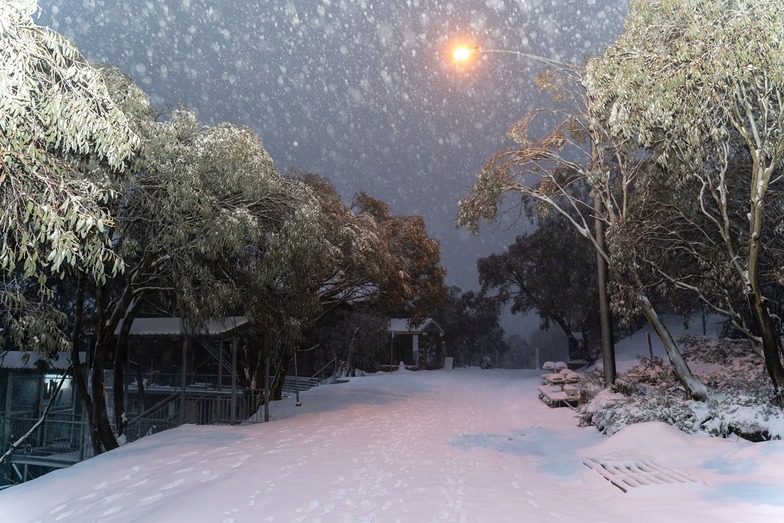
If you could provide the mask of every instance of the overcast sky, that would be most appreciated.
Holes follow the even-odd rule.
[[[481,165],[506,144],[504,132],[529,110],[549,104],[533,83],[533,77],[543,69],[539,64],[511,54],[487,54],[473,67],[457,71],[448,61],[450,43],[462,38],[487,48],[515,50],[581,64],[586,55],[600,53],[622,30],[628,3],[624,0],[166,0],[39,0],[43,12],[38,22],[69,36],[90,59],[119,66],[150,94],[157,108],[182,102],[196,111],[206,124],[226,121],[253,127],[281,171],[293,166],[329,178],[347,202],[360,189],[391,204],[394,214],[423,214],[430,236],[439,240],[448,283],[466,290],[478,288],[476,262],[479,257],[502,251],[524,228],[502,231],[486,226],[477,238],[454,226],[458,200],[467,194]]]

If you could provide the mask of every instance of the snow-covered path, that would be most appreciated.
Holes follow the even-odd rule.
[[[753,444],[689,437],[659,423],[630,427],[608,440],[592,428],[577,428],[571,409],[549,409],[537,399],[538,372],[460,369],[452,371],[406,372],[357,378],[347,383],[325,386],[302,394],[302,408],[288,400],[272,403],[274,422],[233,427],[187,426],[152,436],[73,467],[0,492],[0,521],[224,522],[443,521],[461,522],[634,521],[638,523],[670,521],[754,522],[784,520],[784,497],[779,486],[784,477],[784,445],[780,442]],[[625,494],[582,464],[582,459],[607,454],[633,459],[651,458],[689,474],[695,482],[639,487]]]

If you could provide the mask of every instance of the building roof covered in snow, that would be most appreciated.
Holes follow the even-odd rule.
[[[172,317],[150,318],[134,318],[129,335],[134,337],[141,336],[180,336],[184,334],[221,336],[249,323],[245,316],[233,316],[218,320],[211,320],[199,327],[188,326],[182,318]],[[119,335],[120,327],[119,325],[114,334]]]
[[[422,334],[443,336],[444,332],[442,328],[431,318],[428,318],[419,325],[412,325],[408,322],[411,320],[404,318],[394,318],[389,321],[388,331],[394,335],[403,334],[415,334],[420,335]]]

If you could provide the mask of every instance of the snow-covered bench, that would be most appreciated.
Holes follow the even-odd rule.
[[[543,385],[539,387],[539,398],[551,407],[561,406],[567,404],[574,406],[579,402],[579,389],[574,385],[581,380],[579,375],[570,369],[563,367],[557,371],[549,374],[543,375]]]
[[[568,369],[564,369],[559,372],[551,374],[546,376],[545,380],[547,385],[558,385],[563,389],[564,386],[568,384],[573,384],[579,382],[581,378],[577,373]]]
[[[543,364],[542,369],[550,372],[548,372],[542,375],[542,384],[547,384],[549,378],[553,375],[561,372],[567,368],[567,364],[562,361],[552,362],[554,361],[547,361]]]

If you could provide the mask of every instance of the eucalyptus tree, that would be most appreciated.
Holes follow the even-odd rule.
[[[284,372],[284,367],[302,341],[308,328],[321,315],[320,287],[338,255],[337,250],[328,240],[322,219],[323,215],[317,199],[307,185],[280,178],[283,183],[279,193],[271,193],[270,197],[285,197],[277,211],[284,220],[277,223],[258,223],[250,250],[238,263],[239,271],[231,280],[237,284],[236,291],[243,301],[242,309],[252,324],[257,325],[262,333],[263,343],[258,352],[255,367],[250,370],[252,383],[257,389],[261,383],[267,395],[271,391],[266,387],[269,365],[275,363],[276,382],[280,383]],[[269,417],[269,401],[265,401],[265,420]]]
[[[559,102],[552,110],[533,110],[509,130],[508,136],[514,144],[491,158],[481,170],[469,196],[459,202],[458,225],[477,233],[480,220],[493,221],[519,207],[518,211],[532,221],[556,213],[593,247],[594,251],[610,268],[613,310],[622,321],[631,322],[642,312],[661,340],[677,376],[690,396],[701,401],[709,398],[707,389],[691,370],[651,301],[651,282],[645,281],[636,263],[621,263],[623,251],[617,241],[630,222],[636,222],[635,203],[641,194],[640,184],[649,163],[645,154],[633,139],[623,139],[608,134],[607,128],[590,120],[587,101],[581,73],[571,72],[565,75],[551,75],[547,84]],[[605,380],[608,387],[612,373],[605,368]],[[605,241],[596,231],[607,231]],[[601,296],[602,281],[597,281]],[[550,131],[541,134],[540,127]]]
[[[442,301],[445,293],[438,241],[428,237],[424,221],[420,216],[392,216],[389,204],[361,192],[355,195],[351,206],[345,205],[334,187],[324,178],[316,174],[295,172],[288,175],[308,185],[319,200],[325,239],[331,247],[332,256],[321,263],[321,279],[315,294],[318,298],[320,313],[330,323],[335,324],[335,317],[341,318],[341,326],[331,325],[341,331],[340,337],[348,338],[346,360],[349,372],[353,371],[355,361],[367,365],[373,360],[366,354],[359,354],[357,340],[365,334],[356,330],[369,330],[372,318],[383,314],[409,317],[414,324],[421,323]],[[335,336],[325,334],[330,328],[322,326],[314,330],[314,334],[328,340]],[[376,345],[369,335],[361,345],[372,352]],[[351,313],[332,312],[345,304],[353,309]],[[363,310],[355,310],[359,303]],[[336,356],[343,352],[335,350]]]
[[[322,280],[316,292],[323,314],[344,303],[373,302],[377,300],[382,289],[388,287],[388,280],[399,278],[399,274],[394,271],[394,254],[386,243],[382,226],[370,213],[356,213],[347,205],[342,202],[340,195],[327,179],[317,174],[291,171],[288,176],[307,185],[318,200],[321,211],[325,239],[333,248],[332,252],[333,256],[323,263]]]
[[[735,311],[729,311],[754,342],[760,344],[778,402],[782,401],[784,382],[780,334],[775,328],[765,290],[767,281],[781,282],[780,206],[784,148],[784,13],[778,0],[663,0],[656,2],[632,0],[625,34],[599,58],[588,63],[586,80],[593,125],[606,125],[615,138],[637,141],[649,149],[673,188],[690,187],[692,225],[703,234],[680,243],[684,251],[703,253],[705,244],[714,252],[725,252],[716,281],[739,281],[757,329],[744,328]],[[708,303],[713,304],[705,285],[671,277],[671,284],[692,290]]]
[[[139,151],[129,167],[130,174],[115,189],[121,196],[113,209],[115,224],[111,231],[114,252],[125,260],[127,271],[121,276],[96,287],[94,301],[98,303],[97,339],[91,364],[92,390],[80,384],[80,391],[91,409],[96,451],[112,449],[118,444],[107,415],[103,385],[105,365],[109,351],[122,348],[136,312],[154,299],[161,312],[182,317],[195,328],[210,319],[240,312],[265,331],[266,350],[292,346],[312,308],[310,294],[319,265],[330,256],[320,225],[320,207],[306,186],[285,179],[279,174],[257,135],[249,129],[226,124],[210,127],[200,125],[192,112],[179,107],[161,115],[153,109],[146,94],[115,68],[103,70],[116,102],[128,116],[140,140]],[[122,383],[123,360],[116,361],[114,390],[117,436],[123,432]]]
[[[443,303],[447,292],[444,283],[445,270],[440,264],[440,246],[439,241],[429,237],[424,219],[419,215],[392,215],[389,204],[359,191],[354,197],[351,208],[358,216],[370,216],[377,224],[385,249],[391,255],[383,265],[384,275],[379,280],[379,289],[380,303],[388,314],[408,317],[413,325],[417,325],[423,322],[432,311]]]
[[[72,342],[63,331],[64,316],[51,302],[51,281],[71,270],[81,272],[98,281],[122,271],[124,262],[111,248],[107,232],[113,224],[107,205],[115,195],[105,181],[124,170],[139,142],[123,114],[112,100],[101,76],[69,41],[60,35],[33,22],[32,15],[38,10],[36,1],[0,1],[0,208],[0,237],[0,319],[8,336],[20,347],[44,351],[67,350]]]
[[[445,294],[443,282],[444,269],[440,264],[440,246],[438,241],[428,236],[425,223],[421,216],[409,216],[393,215],[387,203],[361,192],[355,194],[350,206],[343,203],[339,194],[326,178],[314,173],[303,173],[295,170],[288,173],[289,179],[306,184],[318,201],[324,241],[329,245],[330,257],[322,260],[319,273],[311,271],[315,278],[319,278],[316,293],[322,313],[345,303],[365,302],[389,313],[404,313],[415,322],[421,322],[442,300]]]

